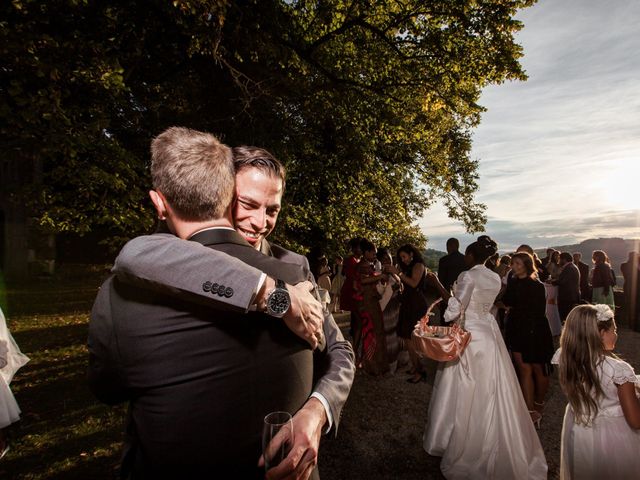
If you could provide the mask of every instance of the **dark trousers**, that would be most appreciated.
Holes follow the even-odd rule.
[[[352,310],[350,319],[351,321],[351,328],[350,332],[352,337],[352,345],[355,355],[357,364],[359,364],[362,359],[362,320],[358,313]],[[358,308],[357,306],[354,308]]]
[[[577,303],[573,302],[566,302],[558,301],[558,308],[560,317],[563,324],[571,311],[576,305],[577,307]]]

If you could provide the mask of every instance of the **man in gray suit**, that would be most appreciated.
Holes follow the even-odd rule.
[[[326,354],[315,354],[315,380],[312,394],[305,406],[297,412],[294,418],[295,442],[288,458],[281,465],[272,471],[273,478],[280,478],[290,474],[299,475],[295,478],[306,478],[305,473],[316,464],[321,432],[337,429],[343,406],[348,396],[354,377],[353,351],[349,343],[345,341],[330,312],[324,311],[323,329],[326,340]],[[274,257],[299,267],[309,280],[313,280],[306,257],[296,254],[276,245],[271,245],[265,238],[274,230],[281,205],[281,199],[285,184],[285,171],[283,166],[265,150],[252,147],[241,147],[233,150],[236,170],[236,199],[233,214],[236,231],[257,250],[269,257]],[[183,280],[195,274],[212,274],[220,269],[218,260],[196,243],[182,241],[178,238],[164,235],[138,237],[125,246],[116,261],[114,272],[126,281],[141,279],[152,288],[166,288],[181,291],[191,299],[206,303],[221,300],[201,289],[196,283]],[[325,410],[319,415],[317,409],[305,408],[319,402]]]

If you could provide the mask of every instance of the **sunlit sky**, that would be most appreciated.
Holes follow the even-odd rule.
[[[488,206],[487,232],[499,242],[501,249],[508,250],[526,242],[536,247],[576,243],[588,238],[617,236],[640,238],[640,0],[540,0],[536,5],[519,13],[518,17],[526,25],[516,38],[525,50],[521,62],[529,77],[526,82],[511,82],[485,88],[480,103],[488,109],[474,135],[473,157],[480,161],[480,188],[477,199]],[[471,239],[460,222],[449,220],[442,206],[436,206],[425,213],[419,224],[429,239],[428,247],[444,250],[446,239],[455,235],[465,246]]]

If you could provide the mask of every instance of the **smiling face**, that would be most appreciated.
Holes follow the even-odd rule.
[[[283,191],[283,182],[279,177],[261,169],[252,167],[241,169],[236,175],[236,196],[233,214],[236,231],[248,242],[259,250],[262,242],[275,228],[280,209]]]
[[[518,257],[517,257],[513,259],[511,266],[514,273],[517,277],[526,277],[527,275],[527,270],[525,265],[524,264],[523,260]]]
[[[410,265],[413,260],[413,255],[403,251],[402,250],[399,254],[400,261],[406,266]]]

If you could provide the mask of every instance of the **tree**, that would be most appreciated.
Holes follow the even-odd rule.
[[[411,223],[437,199],[443,200],[451,217],[462,220],[470,232],[481,231],[485,222],[484,206],[473,201],[477,186],[477,162],[469,157],[472,131],[484,109],[476,102],[486,84],[526,78],[517,60],[523,54],[512,35],[523,26],[513,18],[518,9],[531,5],[535,0],[447,0],[327,1],[225,0],[96,2],[88,0],[46,1],[16,0],[2,7],[0,132],[8,161],[37,164],[38,178],[13,188],[14,198],[30,199],[31,212],[41,224],[54,231],[86,232],[106,226],[118,240],[148,230],[153,222],[145,197],[149,184],[147,169],[149,140],[167,126],[179,124],[217,133],[227,143],[265,146],[287,165],[289,174],[284,211],[276,240],[301,250],[320,245],[333,252],[349,236],[366,235],[384,245],[410,233],[418,243],[425,241]]]

